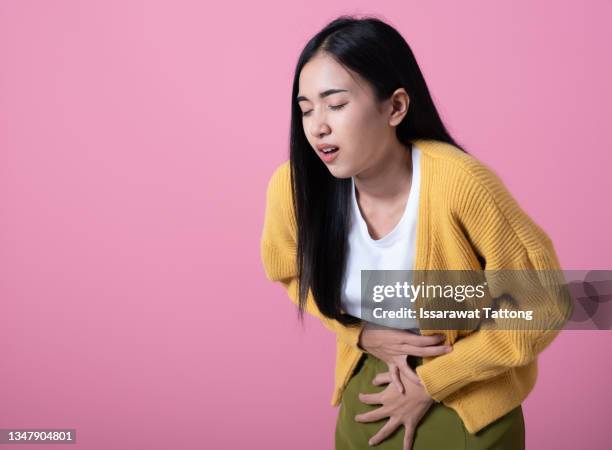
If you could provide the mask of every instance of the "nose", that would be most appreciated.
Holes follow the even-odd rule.
[[[318,139],[331,133],[331,129],[327,123],[323,120],[314,120],[310,127],[310,134]]]
[[[324,115],[317,115],[313,117],[310,125],[310,131],[311,135],[319,139],[320,138],[330,133],[331,130],[326,120]]]

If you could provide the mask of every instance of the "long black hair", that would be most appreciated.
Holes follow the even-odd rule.
[[[410,47],[397,30],[377,18],[367,17],[361,19],[343,15],[329,23],[306,44],[298,59],[293,82],[290,139],[290,160],[293,203],[297,227],[297,262],[299,293],[299,315],[302,319],[309,288],[322,315],[347,325],[359,322],[357,318],[341,312],[341,291],[346,262],[348,228],[350,215],[351,179],[336,179],[315,154],[304,133],[301,110],[296,99],[299,88],[299,76],[304,65],[319,52],[324,52],[342,65],[357,73],[371,84],[379,102],[388,99],[395,90],[403,86],[410,99],[407,115],[395,129],[399,141],[409,147],[414,139],[433,139],[451,144],[465,151],[455,142],[446,129],[436,109],[420,69]]]

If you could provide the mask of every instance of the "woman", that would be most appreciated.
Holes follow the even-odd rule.
[[[336,449],[359,449],[375,445],[388,449],[473,449],[490,448],[518,450],[524,448],[524,425],[521,404],[535,384],[537,354],[549,344],[558,332],[545,330],[534,334],[485,330],[423,330],[416,321],[398,329],[375,327],[361,319],[359,296],[361,269],[433,270],[440,269],[556,269],[560,267],[551,240],[521,209],[492,170],[464,151],[450,136],[438,114],[410,47],[394,28],[375,18],[359,19],[343,16],[330,23],[309,41],[299,57],[293,83],[290,152],[290,160],[279,166],[270,179],[261,249],[262,259],[268,279],[281,282],[300,309],[316,316],[337,336],[335,387],[331,405],[341,405],[336,428]]]

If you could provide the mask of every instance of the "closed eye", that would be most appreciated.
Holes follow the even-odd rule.
[[[329,105],[330,109],[335,110],[339,110],[343,108],[347,103],[339,105]],[[305,117],[309,115],[312,110],[310,110],[302,113],[302,117]]]

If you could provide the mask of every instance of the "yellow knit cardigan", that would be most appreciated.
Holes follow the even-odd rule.
[[[434,140],[414,140],[414,144],[421,150],[421,177],[415,270],[561,269],[551,239],[520,207],[496,174],[483,163],[452,145]],[[416,371],[429,395],[435,400],[455,410],[470,433],[476,432],[522,403],[534,386],[537,374],[537,356],[558,334],[559,330],[525,331],[479,330],[471,332],[456,330],[421,330],[422,334],[444,333],[448,344],[454,345],[451,353],[425,359]],[[281,282],[287,290],[289,298],[297,304],[298,285],[296,263],[296,224],[291,193],[289,160],[277,167],[269,182],[263,231],[260,244],[262,262],[269,280]],[[332,406],[339,406],[344,389],[363,352],[357,345],[362,326],[345,326],[320,314],[310,291],[306,311],[319,318],[325,326],[336,334],[335,386],[331,402]]]

